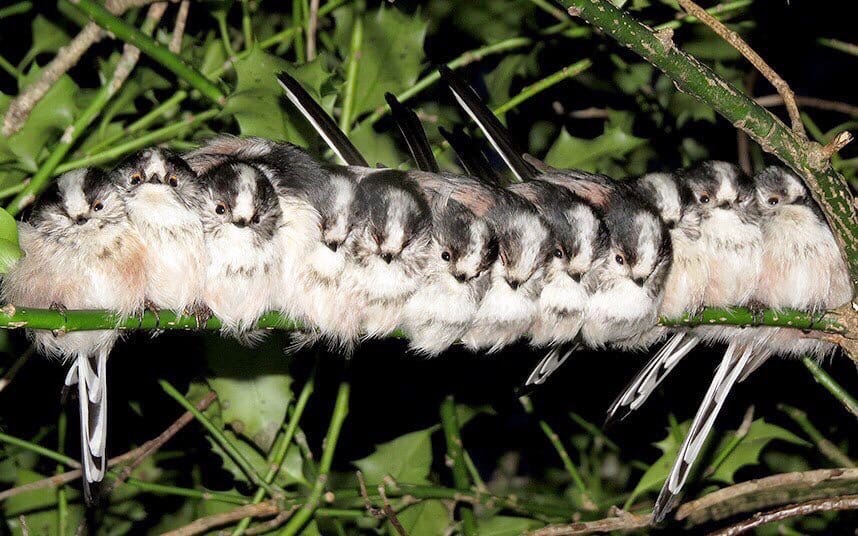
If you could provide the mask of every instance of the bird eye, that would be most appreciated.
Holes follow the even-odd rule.
[[[176,175],[171,175],[168,180],[169,185],[172,187],[176,187],[178,184],[178,180]]]
[[[218,203],[215,209],[215,212],[220,215],[224,214],[226,210],[226,206],[222,203]]]
[[[103,206],[104,205],[100,202],[96,202],[92,207],[93,211],[97,212],[98,211],[102,210]]]
[[[624,265],[625,264],[625,260],[623,256],[619,254],[618,253],[615,257],[615,261],[620,265]]]
[[[254,224],[259,224],[261,219],[258,213],[256,215],[255,213],[251,219],[251,222]]]
[[[776,197],[772,197],[767,200],[767,201],[769,205],[774,206],[778,204],[779,203],[779,199]]]
[[[708,204],[710,200],[710,197],[707,195],[705,194],[700,196],[699,201],[702,204]]]
[[[142,179],[142,175],[140,173],[136,173],[131,176],[130,183],[132,185],[139,185]]]
[[[444,251],[441,255],[442,260],[449,262],[451,258],[450,252]]]
[[[563,252],[560,248],[556,248],[553,253],[554,257],[559,258],[563,258]]]

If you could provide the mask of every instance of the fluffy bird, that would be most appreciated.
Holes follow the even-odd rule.
[[[137,313],[143,306],[147,280],[144,269],[147,252],[141,237],[128,219],[122,193],[106,174],[96,169],[81,169],[64,174],[38,200],[28,222],[20,224],[19,237],[24,256],[10,270],[3,280],[3,298],[5,302],[26,307],[69,309],[110,309],[125,317]],[[76,384],[80,408],[81,444],[86,500],[92,502],[90,484],[101,481],[106,470],[107,400],[106,366],[109,354],[119,335],[115,329],[64,333],[54,333],[47,331],[27,331],[39,352],[72,364],[65,381],[68,388]]]
[[[269,179],[256,168],[243,163],[229,161],[210,169],[200,177],[204,190],[200,211],[209,261],[207,269],[204,302],[223,323],[223,331],[250,344],[259,337],[252,330],[259,316],[270,309],[272,298],[272,292],[280,283],[280,253],[275,237],[281,225],[281,213],[277,195]]]
[[[208,260],[202,224],[199,217],[199,207],[203,189],[196,175],[182,158],[177,155],[151,147],[128,158],[112,171],[111,175],[121,191],[131,223],[135,226],[147,247],[142,271],[146,274],[146,293],[147,307],[154,310],[167,309],[183,314],[193,314],[201,324],[209,315],[203,301]]]
[[[415,113],[403,105],[390,93],[386,97],[394,119],[418,168],[426,173],[415,172],[410,174],[421,187],[427,198],[432,216],[432,240],[426,264],[424,283],[407,301],[403,315],[402,327],[409,335],[409,347],[420,354],[436,355],[460,339],[470,327],[488,284],[488,269],[498,256],[495,238],[484,217],[495,201],[493,191],[473,179],[446,173],[440,174],[424,131]]]

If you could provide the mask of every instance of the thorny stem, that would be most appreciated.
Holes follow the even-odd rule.
[[[235,462],[250,479],[255,485],[262,488],[272,496],[274,496],[279,492],[276,488],[260,477],[246,457],[240,452],[234,446],[218,427],[213,424],[209,419],[166,380],[159,380],[159,384],[166,393],[194,416],[212,436],[213,438]]]
[[[319,467],[319,473],[313,488],[304,506],[295,513],[281,532],[281,536],[294,536],[307,524],[318,508],[323,492],[326,487],[336,447],[341,429],[349,410],[350,383],[343,381],[339,387],[333,412],[327,433],[324,440],[323,452]]]
[[[349,58],[347,63],[345,85],[345,93],[339,125],[340,128],[347,136],[351,129],[355,103],[359,64],[361,60],[361,52],[363,37],[363,25],[361,16],[357,15],[354,20],[351,37]]]
[[[460,434],[454,398],[449,395],[443,401],[440,409],[442,426],[447,448],[447,455],[451,461],[454,486],[457,490],[467,493],[470,487],[467,467],[464,458],[464,450]],[[466,536],[475,536],[477,532],[477,526],[473,508],[469,505],[463,505],[457,510],[462,522],[462,533]]]
[[[847,467],[855,467],[855,463],[833,443],[822,435],[809,419],[806,412],[794,407],[784,404],[779,404],[778,408],[790,417],[807,435],[814,443],[822,454],[838,466]]]
[[[314,389],[314,378],[310,377],[305,384],[297,401],[294,410],[281,439],[271,458],[271,466],[268,473],[265,476],[265,481],[271,483],[279,472],[285,459],[286,454],[291,445],[301,417],[311,395]],[[251,518],[248,517],[242,520],[233,532],[233,536],[241,536],[250,524]],[[265,494],[265,489],[259,488],[254,496],[251,504],[257,504],[261,502]]]
[[[655,33],[606,0],[563,0],[563,4],[570,8],[570,14],[581,17],[642,57],[669,76],[681,90],[708,104],[737,127],[745,131],[767,151],[777,156],[804,177],[815,200],[819,203],[838,239],[849,265],[854,287],[858,281],[858,222],[852,197],[845,180],[830,165],[819,145],[800,137],[773,115],[699,61],[676,47],[668,33],[663,32]]]
[[[820,366],[814,359],[807,357],[801,359],[805,366],[811,373],[816,381],[828,390],[853,416],[858,417],[858,402],[839,384],[826,372]]]

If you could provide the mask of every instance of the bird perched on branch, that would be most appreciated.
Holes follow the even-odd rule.
[[[111,174],[122,193],[130,220],[137,229],[147,247],[144,269],[147,278],[146,291],[147,307],[156,310],[165,308],[181,314],[193,314],[201,324],[211,315],[203,303],[207,263],[205,242],[198,210],[201,201],[202,187],[196,175],[184,160],[177,155],[151,147],[131,156],[115,168]]]
[[[223,323],[223,331],[249,344],[258,338],[259,332],[252,331],[259,316],[271,308],[273,290],[280,284],[280,254],[275,236],[281,225],[281,210],[274,187],[265,175],[255,167],[239,162],[228,161],[210,169],[200,177],[204,190],[200,210],[209,262],[206,272],[204,302]]]
[[[147,250],[135,226],[130,223],[121,191],[104,172],[94,169],[79,169],[61,176],[38,200],[27,223],[19,224],[19,241],[24,255],[4,277],[2,290],[4,302],[27,307],[66,309],[108,309],[127,317],[142,310],[147,285],[146,262]],[[109,354],[119,336],[116,330],[70,332],[27,331],[40,353],[71,364],[65,382],[67,387],[77,386],[80,410],[81,443],[86,501],[92,502],[91,484],[102,480],[106,471],[107,409],[106,367]]]

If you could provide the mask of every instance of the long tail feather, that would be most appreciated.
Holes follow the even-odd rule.
[[[107,403],[106,365],[109,352],[103,349],[94,359],[86,356],[78,357],[76,365],[80,413],[81,439],[81,450],[83,461],[85,501],[91,504],[93,500],[90,484],[101,482],[106,471]],[[70,373],[67,377],[67,382],[74,376]]]
[[[312,125],[329,146],[345,164],[359,166],[368,167],[368,163],[357,149],[331,118],[300,84],[297,80],[285,72],[281,72],[278,76],[278,81],[289,99]]]
[[[440,169],[421,123],[415,112],[401,103],[392,93],[386,93],[385,98],[391,110],[393,118],[401,133],[418,168],[423,171],[437,173]]]
[[[470,136],[464,130],[461,126],[456,126],[452,132],[440,127],[438,129],[442,136],[450,145],[456,154],[462,166],[468,175],[489,184],[502,187],[503,183],[501,178],[487,160],[478,143]]]
[[[482,101],[473,89],[448,68],[444,66],[438,68],[442,78],[450,88],[459,104],[478,125],[493,146],[519,180],[523,182],[532,180],[538,175],[532,166],[523,159],[521,153],[515,146],[507,130],[500,122],[494,114]]]
[[[731,342],[725,352],[723,359],[694,419],[687,435],[680,448],[679,454],[663,487],[655,504],[653,515],[656,522],[661,522],[675,506],[695,462],[729,393],[742,371],[753,358],[753,346],[747,347]]]
[[[578,344],[574,344],[570,347],[561,345],[552,347],[530,374],[525,384],[525,388],[532,385],[540,385],[546,382],[550,375],[560,368],[571,355],[581,347]]]
[[[629,384],[609,408],[606,424],[624,419],[631,413],[641,407],[648,398],[675,367],[699,342],[699,338],[687,332],[681,332],[674,335],[653,357]]]

